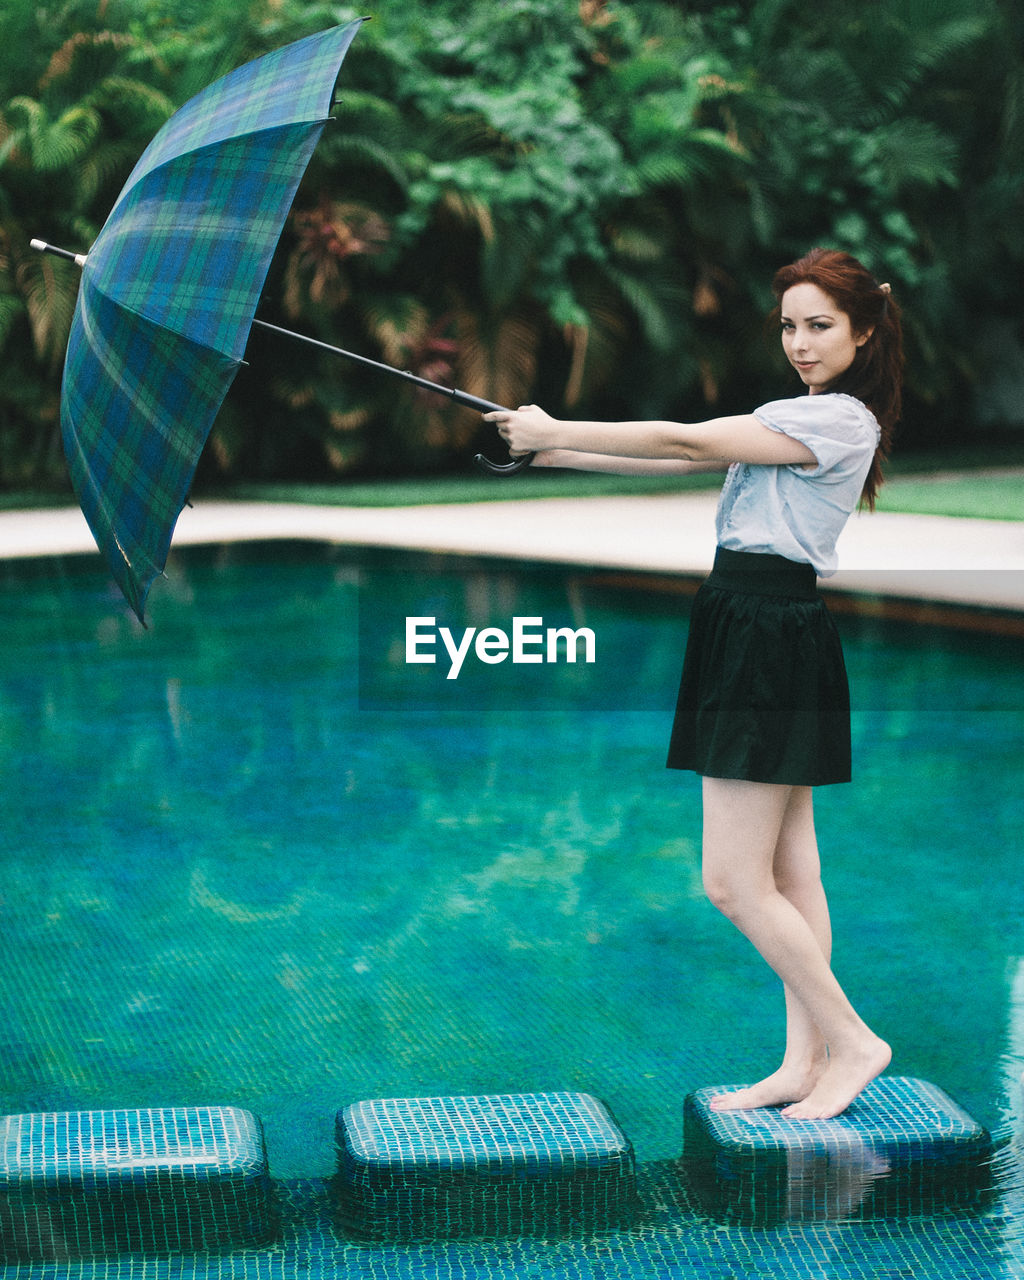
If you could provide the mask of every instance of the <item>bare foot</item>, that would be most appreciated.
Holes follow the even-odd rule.
[[[872,1034],[859,1047],[842,1054],[832,1052],[828,1067],[811,1092],[782,1111],[782,1115],[790,1119],[827,1119],[838,1115],[846,1109],[873,1079],[886,1069],[891,1059],[891,1046]]]
[[[820,1063],[807,1067],[789,1067],[784,1063],[777,1071],[751,1087],[715,1096],[709,1103],[710,1109],[715,1111],[746,1110],[778,1106],[802,1100],[810,1094],[825,1071],[827,1064],[823,1059]]]

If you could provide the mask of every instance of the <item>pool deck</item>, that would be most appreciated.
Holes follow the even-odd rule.
[[[198,500],[183,511],[175,531],[174,545],[298,538],[316,541],[479,555],[503,559],[554,562],[666,575],[701,576],[709,569],[715,550],[714,521],[716,491],[663,495],[526,499],[473,503],[380,508]],[[992,610],[1024,612],[1024,522],[883,513],[858,513],[850,520],[839,542],[840,573],[824,582],[828,589],[889,598],[948,603]],[[78,507],[0,513],[0,557],[14,558],[96,552],[92,537]]]

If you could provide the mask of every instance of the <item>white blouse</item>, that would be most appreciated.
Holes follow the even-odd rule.
[[[729,469],[719,502],[716,521],[718,544],[726,549],[779,555],[798,562],[812,564],[819,576],[829,576],[837,570],[836,541],[858,502],[880,438],[879,422],[860,400],[841,393],[825,393],[769,402],[753,412],[764,425],[805,444],[815,456],[818,465],[759,465],[735,462]]]

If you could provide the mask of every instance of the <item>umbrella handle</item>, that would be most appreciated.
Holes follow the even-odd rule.
[[[482,454],[475,455],[474,461],[480,469],[490,474],[508,476],[516,474],[529,466],[535,456],[532,452],[512,459],[509,463],[503,464],[494,463]]]
[[[530,453],[515,457],[505,464],[494,463],[481,453],[475,454],[474,461],[479,469],[489,474],[503,476],[510,476],[518,473],[530,465],[536,454]],[[496,410],[504,410],[503,406],[455,389],[448,394],[458,403],[484,413]]]

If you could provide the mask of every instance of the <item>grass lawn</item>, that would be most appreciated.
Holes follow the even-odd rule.
[[[984,518],[1002,520],[1024,520],[1024,468],[1009,471],[972,473],[968,471],[955,476],[945,473],[925,477],[895,476],[884,486],[879,495],[877,509],[882,511]]]
[[[686,492],[721,488],[721,475],[666,478],[638,478],[568,472],[526,472],[510,477],[485,476],[469,466],[464,474],[453,476],[340,483],[328,485],[270,484],[237,486],[225,495],[239,499],[367,506],[396,506],[475,502],[528,498]],[[948,455],[894,463],[879,497],[878,509],[882,511],[1024,521],[1024,459],[1018,466],[999,469],[965,461],[958,466]]]
[[[527,471],[508,478],[481,474],[468,459],[464,472],[447,476],[398,479],[340,481],[328,484],[279,483],[239,484],[225,490],[197,490],[197,498],[381,507],[491,501],[524,498],[646,494],[720,489],[721,475],[666,478],[622,477],[564,471]],[[879,511],[1010,520],[1024,520],[1024,441],[1006,449],[926,455],[895,459],[888,469],[888,479],[879,496]],[[0,511],[67,505],[74,500],[69,493],[20,493],[0,494]]]

